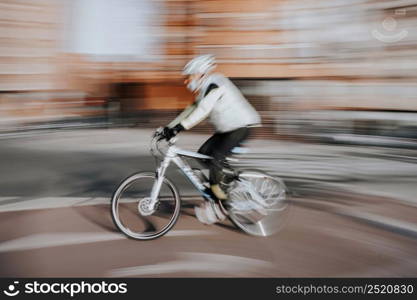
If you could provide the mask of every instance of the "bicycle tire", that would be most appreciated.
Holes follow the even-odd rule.
[[[174,226],[178,219],[180,214],[181,203],[179,194],[178,190],[175,186],[169,179],[165,178],[163,182],[169,189],[172,193],[175,205],[174,211],[167,225],[160,230],[156,232],[152,233],[135,233],[124,225],[120,218],[118,205],[121,197],[124,191],[135,182],[143,178],[146,178],[156,180],[156,174],[152,172],[139,172],[131,175],[124,179],[119,185],[113,194],[111,200],[111,215],[114,223],[117,228],[128,237],[137,240],[151,240],[162,236],[168,232]],[[138,210],[138,215],[140,215]]]

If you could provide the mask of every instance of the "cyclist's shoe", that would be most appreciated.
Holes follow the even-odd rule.
[[[202,205],[194,207],[195,213],[196,216],[199,221],[204,224],[213,224],[217,222],[218,220],[214,210],[211,207],[208,202],[204,202]]]
[[[215,185],[211,185],[211,190],[216,197],[217,199],[223,201],[228,199],[227,194],[224,192],[219,184],[213,184]]]
[[[194,208],[197,219],[201,222],[205,224],[213,224],[217,222],[220,222],[226,219],[226,215],[224,214],[222,210],[219,206],[219,204],[213,203],[211,203],[207,201],[204,202],[204,203],[199,206],[195,206],[195,208]]]

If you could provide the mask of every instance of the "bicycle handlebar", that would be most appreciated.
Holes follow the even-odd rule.
[[[150,148],[151,153],[155,156],[158,154],[162,156],[163,156],[166,154],[160,149],[159,144],[162,141],[166,141],[170,147],[171,146],[174,145],[177,139],[176,137],[172,137],[171,139],[167,140],[166,139],[162,134],[162,132],[163,128],[161,127],[157,129],[153,135],[151,142],[151,150]]]

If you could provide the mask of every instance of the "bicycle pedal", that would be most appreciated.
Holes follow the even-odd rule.
[[[225,217],[229,215],[229,210],[231,207],[229,203],[228,202],[230,201],[218,201],[218,204],[217,204],[220,209],[222,213]]]
[[[213,203],[212,207],[217,217],[218,221],[223,221],[225,220],[227,216],[227,211],[225,215],[224,208],[221,207],[221,201],[218,201],[218,203]]]

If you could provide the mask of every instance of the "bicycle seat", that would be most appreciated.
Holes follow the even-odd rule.
[[[247,153],[249,152],[249,148],[245,147],[241,147],[237,146],[239,147],[234,147],[231,151],[231,153],[236,154],[242,154]]]

